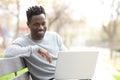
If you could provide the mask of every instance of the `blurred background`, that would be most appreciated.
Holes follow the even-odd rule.
[[[99,50],[100,54],[102,54],[102,60],[105,64],[109,65],[110,71],[112,68],[112,71],[108,72],[112,75],[109,77],[113,77],[113,79],[105,79],[108,80],[120,80],[120,0],[0,0],[0,56],[3,57],[3,53],[7,46],[11,44],[12,41],[18,37],[23,35],[29,32],[29,30],[26,24],[26,11],[30,6],[37,5],[41,5],[45,7],[47,15],[47,22],[48,30],[50,31],[54,31],[58,33],[62,36],[65,46],[70,50],[86,50],[95,49]]]

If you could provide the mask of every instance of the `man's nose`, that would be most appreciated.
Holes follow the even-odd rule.
[[[39,29],[44,29],[44,27],[45,26],[41,25],[40,24]]]

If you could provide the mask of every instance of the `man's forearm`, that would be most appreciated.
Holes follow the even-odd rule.
[[[34,46],[22,47],[18,45],[11,45],[5,50],[4,55],[6,57],[20,56],[29,57],[33,52],[37,52],[39,47],[40,46]]]

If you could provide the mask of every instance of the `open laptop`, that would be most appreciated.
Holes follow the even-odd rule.
[[[58,59],[56,64],[55,79],[56,80],[65,80],[80,79],[91,79],[94,75],[95,70],[98,56],[98,51],[75,51],[77,52],[73,51],[69,51],[65,52],[59,52]]]

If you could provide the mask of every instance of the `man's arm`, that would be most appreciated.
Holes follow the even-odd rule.
[[[18,45],[12,44],[14,45],[11,45],[5,50],[4,55],[6,57],[21,56],[24,57],[29,57],[30,55],[34,53],[38,53],[43,57],[50,63],[52,62],[52,58],[51,57],[46,50],[36,45],[34,46],[22,47]]]
[[[5,50],[4,55],[6,57],[21,56],[28,57],[33,53],[31,52],[36,50],[32,50],[32,49],[36,49],[37,50],[38,47],[36,46],[34,46],[22,47],[18,45],[12,44],[14,45],[11,45]]]

